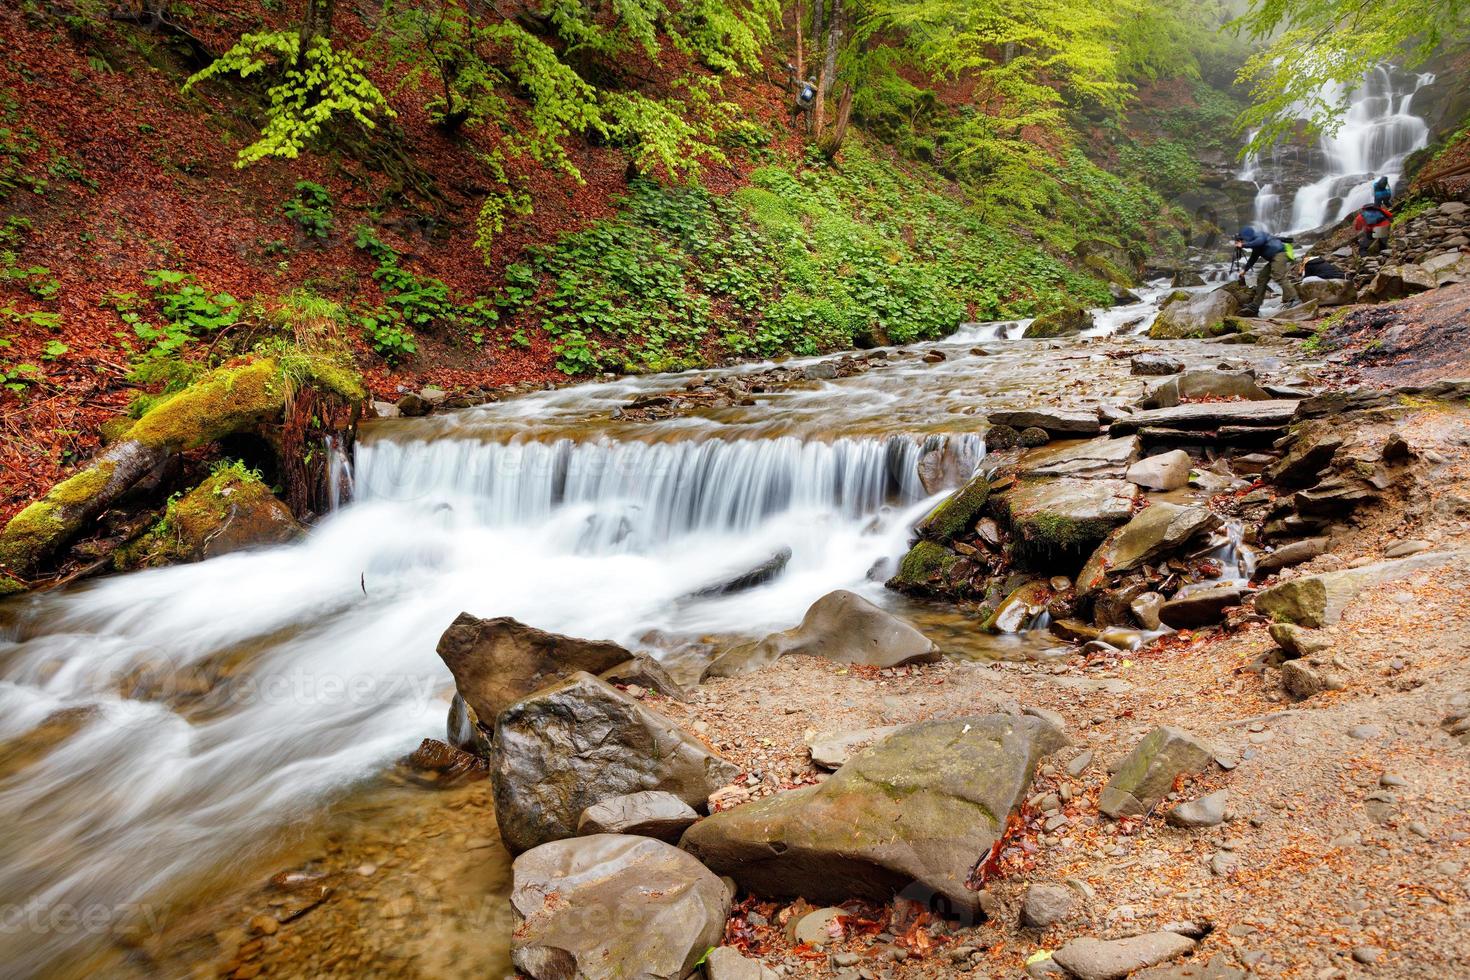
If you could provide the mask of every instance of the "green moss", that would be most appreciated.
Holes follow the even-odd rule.
[[[970,530],[986,505],[990,490],[988,477],[982,475],[974,478],[962,488],[936,506],[918,525],[918,533],[924,537],[946,544]]]
[[[945,547],[932,541],[919,541],[902,559],[897,575],[889,582],[890,586],[901,591],[925,591],[936,585],[942,589],[955,565],[961,560],[959,556]]]
[[[294,345],[280,349],[276,356],[282,375],[290,380],[296,388],[311,386],[330,392],[351,403],[364,401],[368,394],[361,376],[345,351],[308,350]]]
[[[1044,513],[1032,516],[1024,522],[1023,531],[1028,539],[1061,549],[1075,548],[1090,539],[1083,523],[1057,514]]]
[[[99,460],[94,464],[56,485],[46,496],[46,500],[58,505],[72,505],[84,503],[92,499],[106,488],[116,468],[115,464],[108,460]]]
[[[284,407],[289,386],[275,360],[268,357],[240,367],[220,369],[151,408],[128,432],[127,437],[148,446],[176,451],[198,447],[280,412]]]
[[[33,503],[14,516],[0,535],[0,565],[17,569],[30,569],[35,567],[39,558],[56,538],[65,531],[65,525],[58,515],[58,507],[53,503],[45,499]]]
[[[115,568],[122,570],[196,560],[202,556],[205,546],[225,522],[241,508],[248,509],[273,497],[271,490],[263,482],[259,474],[237,462],[217,466],[208,478],[184,495],[176,495],[169,500],[161,517],[145,535],[117,552],[114,559]]]
[[[6,575],[0,574],[0,598],[11,596],[27,591],[27,587],[23,583],[16,579]]]
[[[1125,287],[1131,287],[1136,285],[1134,278],[1114,263],[1101,254],[1094,253],[1088,255],[1084,260],[1085,267],[1097,274],[1106,281]]]

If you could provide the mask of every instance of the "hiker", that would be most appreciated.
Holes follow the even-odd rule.
[[[1295,252],[1292,244],[1248,225],[1240,229],[1234,243],[1237,248],[1249,249],[1250,253],[1240,273],[1239,280],[1244,285],[1247,273],[1260,260],[1264,259],[1265,263],[1258,275],[1255,283],[1252,303],[1241,310],[1242,315],[1257,316],[1265,299],[1270,282],[1274,279],[1282,290],[1282,312],[1299,304],[1300,299],[1291,275]]]
[[[1380,176],[1373,186],[1373,203],[1386,210],[1393,200],[1393,195],[1388,176]]]
[[[817,92],[815,80],[808,79],[797,83],[795,100],[792,111],[792,124],[795,125],[798,114],[806,114],[806,125],[809,131],[811,127],[811,113]]]
[[[1365,206],[1354,219],[1354,227],[1358,234],[1357,245],[1360,256],[1375,255],[1381,252],[1387,247],[1393,216],[1392,212],[1385,207],[1375,203]]]
[[[1302,264],[1300,268],[1300,274],[1302,278],[1313,278],[1325,280],[1341,280],[1346,278],[1343,270],[1329,260],[1318,256],[1310,256]]]

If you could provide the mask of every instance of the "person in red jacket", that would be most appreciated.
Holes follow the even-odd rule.
[[[1387,247],[1393,216],[1386,206],[1374,203],[1364,207],[1354,219],[1354,227],[1358,234],[1358,247],[1360,255],[1377,255]]]

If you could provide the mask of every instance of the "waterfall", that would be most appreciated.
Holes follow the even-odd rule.
[[[1327,103],[1345,101],[1350,105],[1338,131],[1319,135],[1316,152],[1309,157],[1323,172],[1317,179],[1288,194],[1289,175],[1285,173],[1294,154],[1291,147],[1272,147],[1265,155],[1248,157],[1239,178],[1257,184],[1251,221],[1278,233],[1300,233],[1338,222],[1372,200],[1371,183],[1382,175],[1397,183],[1407,156],[1428,144],[1429,125],[1412,111],[1413,96],[1436,80],[1433,74],[1405,75],[1386,65],[1368,72],[1362,82],[1350,90],[1338,85],[1323,94]]]

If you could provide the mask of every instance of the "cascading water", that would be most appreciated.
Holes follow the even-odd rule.
[[[1391,184],[1398,180],[1406,157],[1428,143],[1429,131],[1426,121],[1411,112],[1415,94],[1435,81],[1433,74],[1404,74],[1386,65],[1373,70],[1349,93],[1339,86],[1324,93],[1325,102],[1347,101],[1349,108],[1337,133],[1322,133],[1315,154],[1308,154],[1305,164],[1316,168],[1321,175],[1291,192],[1287,172],[1304,164],[1292,148],[1275,147],[1264,156],[1248,158],[1239,178],[1258,185],[1251,221],[1276,233],[1290,234],[1313,230],[1341,220],[1372,200],[1371,185],[1378,176],[1389,176]]]
[[[512,616],[545,629],[639,646],[645,634],[751,636],[793,625],[815,599],[838,587],[895,604],[868,570],[903,553],[913,524],[933,502],[916,475],[921,456],[940,452],[952,477],[974,469],[986,410],[1027,407],[1073,372],[1114,372],[1113,387],[1127,382],[1126,370],[1081,339],[1045,344],[1005,338],[1018,330],[978,324],[933,347],[946,355],[936,364],[902,351],[863,375],[764,394],[759,404],[648,425],[617,420],[611,408],[632,398],[688,383],[690,375],[643,378],[545,392],[462,412],[388,423],[362,436],[352,461],[332,450],[334,482],[354,495],[297,544],[101,580],[0,605],[0,941],[0,958],[10,975],[81,974],[114,933],[144,930],[208,881],[221,882],[275,853],[284,831],[443,728],[451,680],[432,648],[458,613]],[[736,595],[689,598],[692,593],[750,569],[785,547],[792,557],[777,580]],[[953,652],[993,653],[1001,643],[954,616],[931,631]],[[1104,310],[1098,332],[1120,329],[1125,321]],[[1152,303],[1122,309],[1146,318]]]

